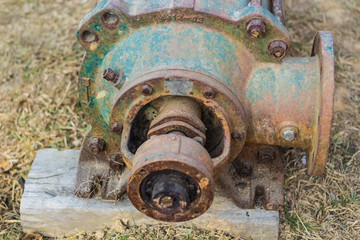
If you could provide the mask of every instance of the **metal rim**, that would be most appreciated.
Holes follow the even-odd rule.
[[[165,87],[165,80],[171,78],[185,78],[193,83],[193,91],[191,91],[185,96],[194,98],[201,102],[208,107],[212,109],[219,119],[224,130],[224,152],[219,156],[212,159],[214,166],[214,175],[218,174],[222,169],[240,153],[245,142],[246,138],[246,131],[247,127],[244,110],[241,104],[235,95],[223,85],[211,77],[191,71],[174,69],[176,70],[161,70],[146,74],[130,82],[128,85],[123,87],[116,97],[112,109],[110,117],[110,125],[118,122],[122,122],[124,127],[121,143],[121,151],[124,156],[125,163],[131,168],[134,156],[129,150],[127,145],[130,133],[131,125],[132,121],[143,106],[156,99],[163,96],[168,96],[172,94]],[[202,93],[207,86],[217,90],[216,98],[211,99],[207,99]],[[141,91],[141,86],[145,84],[149,85],[153,87],[153,94],[146,96],[137,93]],[[244,135],[240,141],[231,141],[231,132],[235,130],[241,131]],[[225,110],[224,105],[229,107]]]
[[[331,32],[321,31],[316,34],[312,52],[312,56],[318,56],[320,67],[320,75],[321,93],[319,101],[320,107],[320,111],[316,120],[317,125],[314,131],[312,149],[309,150],[307,155],[307,168],[308,174],[318,176],[324,174],[326,162],[331,141],[331,127],[333,112],[334,90],[334,63],[333,40]]]

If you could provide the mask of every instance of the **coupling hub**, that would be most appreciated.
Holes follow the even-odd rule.
[[[213,200],[214,194],[213,165],[210,156],[204,147],[196,141],[188,137],[172,133],[152,137],[146,141],[137,151],[134,159],[135,165],[133,166],[127,186],[127,190],[130,200],[137,209],[146,215],[155,219],[165,221],[177,222],[190,220],[199,216],[208,210]]]

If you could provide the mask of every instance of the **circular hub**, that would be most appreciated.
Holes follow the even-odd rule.
[[[167,214],[174,214],[183,212],[190,208],[193,204],[197,202],[199,197],[201,193],[199,185],[190,177],[184,173],[172,170],[164,170],[151,173],[148,177],[145,178],[141,184],[140,191],[140,195],[144,202],[151,206],[160,212]]]
[[[130,200],[137,209],[146,215],[155,219],[164,221],[177,222],[190,220],[199,216],[208,210],[213,200],[214,194],[213,166],[210,155],[201,144],[192,139],[185,136],[173,134],[164,134],[166,135],[155,136],[145,142],[137,151],[134,158],[135,164],[131,171],[127,187],[128,196]]]

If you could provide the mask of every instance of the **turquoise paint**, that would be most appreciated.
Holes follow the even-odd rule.
[[[274,66],[274,64],[269,64],[269,66],[256,69],[245,91],[245,98],[247,99],[249,107],[253,109],[255,116],[259,114],[255,111],[259,108],[252,106],[269,106],[269,109],[275,109],[290,106],[297,110],[300,115],[305,110],[303,107],[303,102],[308,102],[306,98],[309,96],[305,93],[314,93],[314,89],[319,89],[319,78],[320,74],[318,61],[318,57],[310,57],[306,58],[285,58],[281,65]]]
[[[114,31],[109,31],[102,26],[98,13],[105,8],[113,8],[108,0],[100,2],[83,20],[82,25],[91,20],[89,27],[99,33],[100,39],[98,48],[95,53],[90,53],[88,49],[80,76],[96,79],[95,94],[101,91],[107,91],[103,98],[90,97],[90,103],[88,107],[91,116],[101,116],[100,124],[102,128],[108,129],[108,121],[114,97],[119,90],[110,83],[102,79],[102,72],[109,67],[118,72],[121,70],[125,75],[123,80],[128,82],[147,72],[161,69],[174,68],[186,69],[200,72],[213,77],[217,79],[237,94],[235,89],[243,79],[237,78],[232,74],[242,72],[242,67],[236,54],[242,49],[241,43],[254,53],[255,58],[261,57],[268,61],[275,61],[269,59],[266,48],[260,50],[259,45],[266,46],[269,40],[265,37],[255,41],[248,39],[244,33],[243,25],[229,24],[222,22],[199,24],[188,24],[173,22],[165,22],[160,25],[151,26],[152,23],[144,21],[144,26],[140,28],[131,25],[124,16],[120,14],[120,28]],[[318,83],[314,80],[319,75],[318,71],[309,72],[309,69],[294,68],[292,65],[300,66],[310,64],[313,60],[309,58],[285,58],[281,64],[270,64],[266,67],[256,69],[245,91],[245,96],[251,107],[254,103],[259,104],[266,100],[263,96],[269,96],[275,105],[280,104],[279,97],[291,100],[301,99],[301,91],[311,90]],[[287,30],[266,8],[262,7],[247,6],[249,1],[238,1],[231,8],[222,1],[212,1],[208,0],[209,4],[201,11],[218,12],[229,16],[235,21],[239,20],[254,14],[260,15],[270,23],[276,25],[284,36],[288,36]],[[139,2],[131,1],[121,1],[127,3],[119,7],[120,11],[132,12],[134,8],[139,6]],[[155,9],[161,3],[154,0],[144,1],[149,12]],[[325,49],[329,51],[333,49],[329,44]],[[80,92],[84,92],[84,88],[79,86]],[[272,37],[278,36],[271,30]],[[215,25],[219,30],[213,30]]]
[[[154,26],[139,30],[115,44],[112,48],[101,61],[98,76],[107,68],[111,68],[117,70],[121,70],[125,75],[128,82],[145,73],[160,69],[165,69],[177,67],[181,69],[185,69],[197,71],[213,77],[223,82],[232,89],[236,89],[233,79],[232,72],[241,72],[241,66],[237,63],[238,59],[235,53],[239,50],[240,45],[235,41],[227,38],[222,34],[211,31],[201,26],[193,25],[183,25],[170,24],[161,26]],[[112,102],[117,89],[104,80],[101,80],[100,89],[109,89],[108,95],[103,99],[97,99],[101,113],[105,119],[109,119]],[[92,68],[96,66],[91,64]]]

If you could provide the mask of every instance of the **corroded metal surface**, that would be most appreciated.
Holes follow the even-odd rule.
[[[315,38],[312,56],[300,58],[285,57],[290,47],[289,34],[283,24],[284,11],[281,0],[266,1],[172,0],[165,1],[149,0],[132,1],[124,0],[102,0],[83,18],[77,34],[79,41],[86,51],[79,78],[79,90],[81,103],[91,124],[81,149],[75,192],[78,197],[91,197],[98,191],[103,199],[116,200],[125,192],[126,185],[131,200],[140,211],[156,219],[171,221],[181,221],[194,218],[207,210],[213,198],[213,179],[217,178],[227,189],[231,189],[233,197],[240,207],[253,208],[258,201],[267,209],[278,209],[282,204],[282,191],[283,169],[277,148],[273,146],[299,147],[307,150],[308,174],[319,175],[324,171],[330,139],[334,82],[333,48],[331,34],[327,32],[319,32]],[[205,188],[201,179],[207,179],[208,183]],[[177,140],[172,143],[172,136]]]
[[[168,134],[153,137],[144,143],[138,150],[135,156],[135,164],[132,169],[127,187],[128,196],[131,201],[138,210],[153,218],[164,221],[184,221],[192,219],[201,215],[209,208],[213,200],[214,194],[213,165],[210,156],[203,146],[195,141],[187,137],[175,134]],[[168,208],[164,206],[163,209],[158,207],[159,203],[156,191],[160,191],[162,197],[171,198],[176,202]],[[174,181],[180,184],[182,188],[173,186],[159,190],[154,185],[156,180],[165,184]],[[158,178],[168,176],[164,180]]]
[[[260,208],[268,210],[279,210],[283,205],[283,192],[284,170],[283,161],[280,153],[277,147],[265,145],[246,144],[241,155],[228,166],[227,169],[222,172],[217,181],[226,191],[229,197],[233,199],[236,204],[241,208],[249,209],[250,208]]]
[[[178,70],[162,70],[143,75],[123,87],[118,94],[114,102],[110,116],[110,124],[117,122],[124,122],[124,129],[122,135],[121,146],[121,150],[128,166],[132,164],[134,155],[129,148],[128,142],[131,136],[131,127],[133,121],[143,107],[157,99],[168,96],[172,96],[173,89],[166,88],[166,82],[181,79],[183,83],[190,82],[192,87],[189,92],[182,94],[200,102],[205,107],[209,108],[219,121],[223,134],[222,138],[223,146],[221,153],[213,157],[214,167],[214,174],[216,175],[231,161],[239,154],[246,139],[246,125],[245,113],[242,106],[234,94],[216,80],[205,75],[190,71]],[[141,88],[144,83],[151,85],[155,92],[148,96],[144,97],[138,94]],[[204,89],[209,86],[217,90],[217,93],[213,99],[208,99],[202,94]],[[239,141],[231,141],[231,132],[238,131],[242,133],[244,137]]]
[[[316,34],[313,47],[312,55],[319,58],[320,70],[320,93],[318,97],[319,111],[315,119],[317,125],[314,129],[314,134],[312,138],[312,148],[307,153],[307,160],[308,173],[312,175],[320,175],[324,174],[326,161],[330,144],[331,130],[331,125],[333,113],[334,89],[334,63],[333,42],[331,33],[322,31]]]

